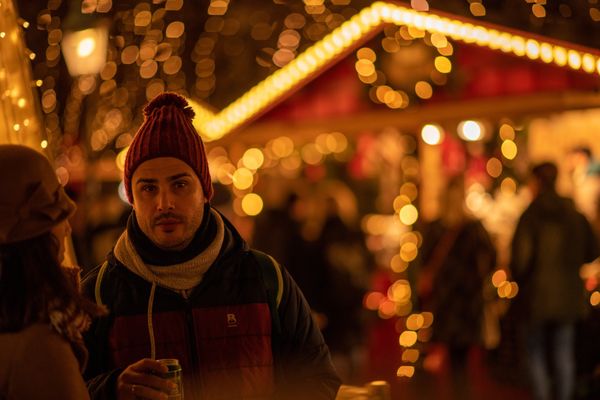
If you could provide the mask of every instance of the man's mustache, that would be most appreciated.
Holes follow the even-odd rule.
[[[171,212],[167,212],[169,213],[164,213],[157,216],[154,220],[154,224],[156,225],[161,223],[162,221],[167,220],[174,220],[177,222],[181,222],[183,221],[183,217]]]

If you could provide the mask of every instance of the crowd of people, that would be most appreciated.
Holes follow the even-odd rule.
[[[501,345],[505,343],[512,348],[501,350],[508,359],[501,359],[505,377],[519,375],[519,383],[528,387],[534,400],[592,398],[598,394],[593,382],[598,382],[597,369],[600,364],[600,355],[591,348],[580,351],[590,340],[584,344],[581,339],[593,328],[586,319],[592,309],[581,275],[582,267],[596,260],[600,254],[597,232],[594,227],[596,198],[578,195],[580,208],[572,199],[558,195],[556,187],[559,169],[552,161],[531,165],[527,187],[533,199],[517,221],[511,241],[509,263],[504,269],[519,289],[503,319]],[[417,265],[419,269],[417,291],[422,310],[432,310],[434,317],[432,342],[445,346],[452,386],[452,399],[468,399],[479,398],[472,393],[474,383],[468,379],[468,354],[475,348],[482,347],[485,281],[497,267],[496,250],[491,237],[481,223],[465,212],[463,177],[459,176],[449,179],[440,203],[440,217],[422,226],[423,241]],[[573,151],[585,154],[585,186],[579,169],[575,169],[575,188],[590,193],[600,188],[593,185],[598,179],[588,151],[579,148]]]
[[[145,106],[145,117],[126,154],[124,176],[125,191],[132,207],[124,229],[104,261],[87,273],[80,285],[79,269],[62,267],[65,239],[70,233],[69,220],[76,208],[58,181],[50,163],[42,154],[21,145],[0,145],[0,297],[0,399],[165,399],[178,387],[163,375],[168,371],[162,359],[177,359],[181,366],[185,399],[334,399],[341,383],[360,383],[367,328],[362,303],[375,262],[360,229],[342,218],[336,196],[323,198],[323,213],[316,234],[306,235],[305,199],[292,192],[279,208],[266,209],[256,221],[250,247],[230,221],[210,203],[214,192],[203,142],[192,124],[194,113],[182,96],[164,92]],[[597,201],[575,196],[576,203],[556,193],[557,165],[547,162],[531,167],[530,190],[534,198],[516,224],[507,271],[520,289],[510,308],[511,316],[519,325],[532,395],[537,400],[575,398],[578,379],[578,325],[591,312],[579,269],[599,256]],[[475,399],[467,367],[470,352],[481,344],[484,309],[483,286],[497,266],[496,246],[481,222],[466,212],[464,177],[449,177],[437,220],[423,222],[419,256],[414,264],[417,307],[435,315],[432,341],[446,347],[451,381],[450,399]],[[587,164],[574,164],[573,176],[579,186],[590,189],[597,178],[590,151],[576,150],[586,155]]]

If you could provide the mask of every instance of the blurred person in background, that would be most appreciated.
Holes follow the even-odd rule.
[[[365,338],[362,301],[367,290],[374,261],[366,246],[362,231],[343,219],[338,201],[331,193],[325,200],[323,223],[318,237],[315,242],[316,258],[313,262],[322,270],[321,275],[327,284],[328,290],[321,290],[323,298],[321,303],[324,320],[322,332],[330,347],[334,363],[344,382],[356,384],[359,380],[359,368],[362,361]]]
[[[598,243],[590,223],[575,207],[572,200],[559,196],[555,188],[558,171],[556,165],[549,161],[533,166],[531,173],[530,186],[534,199],[519,219],[512,241],[510,270],[519,287],[519,293],[510,306],[519,309],[524,327],[528,362],[534,398],[538,400],[558,399],[565,400],[573,398],[576,371],[575,356],[575,323],[585,316],[587,306],[583,283],[579,273],[581,266],[598,258]]]
[[[85,337],[90,353],[90,363],[85,372],[92,399],[131,400],[138,398],[166,399],[174,383],[155,374],[166,372],[166,367],[156,359],[177,358],[182,368],[183,391],[186,399],[334,399],[340,383],[331,361],[328,348],[311,316],[310,309],[300,290],[287,271],[268,255],[251,250],[234,226],[211,205],[213,189],[203,142],[192,124],[194,112],[183,97],[174,93],[161,93],[144,108],[144,120],[130,145],[125,161],[124,185],[133,209],[125,229],[106,261],[88,274],[83,283],[85,294],[108,306],[110,313],[107,317],[96,320]]]
[[[65,238],[71,233],[68,218],[75,212],[75,205],[67,196],[58,181],[53,168],[43,155],[28,147],[16,145],[0,145],[0,259],[0,398],[10,400],[80,400],[89,398],[81,373],[88,359],[81,332],[88,327],[92,316],[98,315],[103,311],[78,293],[78,268],[62,268]]]
[[[568,166],[572,187],[573,200],[578,210],[584,214],[594,229],[597,237],[600,241],[600,164],[594,156],[589,146],[581,145],[570,150],[567,155]],[[600,397],[600,344],[597,339],[600,334],[600,309],[594,307],[586,317],[577,324],[576,335],[577,387],[576,391],[586,398],[593,398]],[[586,286],[589,291],[597,289],[600,278],[600,260],[596,261],[586,267],[586,272],[581,274],[587,279]],[[589,393],[594,390],[595,396]]]
[[[323,310],[327,305],[329,291],[323,290],[323,287],[330,287],[329,274],[320,261],[320,256],[316,241],[305,237],[304,228],[311,217],[309,215],[306,195],[300,195],[295,192],[290,192],[280,208],[271,208],[262,213],[257,217],[253,236],[253,245],[257,249],[271,255],[285,267],[298,285],[311,307],[312,315],[318,326],[322,330],[327,320]]]
[[[257,249],[277,257],[288,270],[306,297],[311,307],[312,314],[329,346],[334,364],[344,383],[356,383],[360,364],[360,348],[364,344],[363,327],[361,319],[362,299],[369,281],[369,268],[372,262],[360,231],[354,229],[340,217],[340,211],[335,198],[331,196],[312,195],[312,200],[318,203],[316,209],[324,213],[316,216],[310,215],[306,198],[295,192],[290,192],[281,207],[271,207],[257,217],[255,227],[253,244]],[[310,217],[317,220],[319,228],[313,237],[306,238],[303,229]]]
[[[468,215],[465,209],[465,197],[464,178],[459,175],[449,180],[440,202],[440,217],[424,226],[422,231],[423,240],[420,252],[420,266],[417,281],[417,292],[423,309],[434,313],[432,342],[444,345],[447,351],[452,384],[452,398],[459,400],[474,398],[468,379],[468,356],[473,348],[482,344],[482,331],[484,300],[483,295],[484,280],[493,269],[496,262],[496,252],[488,233],[480,221]]]
[[[301,223],[296,215],[295,209],[302,200],[296,192],[290,192],[280,204],[266,208],[255,218],[252,245],[257,249],[271,255],[282,264],[286,266],[289,270],[292,263],[297,257],[302,255],[304,250],[303,241],[301,234]],[[292,274],[297,282],[297,277]],[[303,291],[306,296],[306,290]]]
[[[600,208],[600,164],[595,160],[589,147],[585,146],[579,146],[570,150],[568,156],[569,166],[569,170],[573,187],[573,200],[579,211],[585,215],[593,226],[599,227],[598,221],[600,218],[599,212]]]

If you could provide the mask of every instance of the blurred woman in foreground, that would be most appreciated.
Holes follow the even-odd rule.
[[[75,211],[75,205],[64,192],[48,160],[41,154],[27,147],[15,145],[0,145],[0,399],[50,399],[73,400],[89,399],[86,387],[80,373],[86,363],[87,355],[80,332],[89,326],[90,317],[102,313],[96,305],[80,297],[77,286],[78,270],[62,268],[65,237],[70,234],[70,226],[67,220]]]

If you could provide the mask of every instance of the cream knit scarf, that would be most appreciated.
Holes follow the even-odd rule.
[[[201,282],[205,273],[216,259],[222,246],[224,238],[224,223],[220,215],[215,210],[210,210],[216,221],[217,225],[217,230],[215,238],[209,246],[196,257],[183,263],[166,266],[157,266],[144,263],[127,234],[127,230],[125,230],[116,243],[114,250],[115,257],[129,270],[148,281],[177,292],[181,293],[186,297],[187,293]]]

